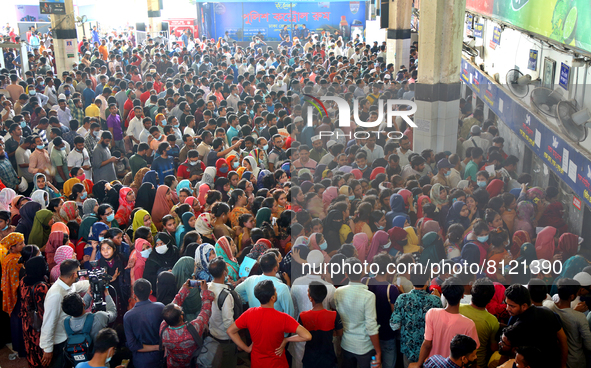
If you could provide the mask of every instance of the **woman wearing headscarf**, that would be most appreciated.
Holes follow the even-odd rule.
[[[151,252],[146,262],[143,277],[149,281],[154,285],[156,284],[158,274],[158,270],[162,269],[166,270],[170,270],[179,259],[179,255],[178,248],[174,246],[172,237],[168,234],[163,232],[159,232],[154,239],[155,243],[153,252]]]
[[[224,158],[218,158],[215,164],[216,170],[216,177],[219,178],[224,178],[226,177],[229,170],[228,164]]]
[[[329,212],[327,216],[324,220],[323,227],[323,234],[328,244],[327,248],[327,252],[330,253],[337,250],[341,247],[342,243],[340,235],[341,229],[344,224],[344,216],[343,212],[335,209]]]
[[[32,201],[39,203],[42,207],[44,210],[49,204],[49,198],[50,198],[47,192],[42,190],[37,190],[32,193],[31,198]]]
[[[106,186],[107,182],[104,180],[100,180],[94,184],[92,192],[93,197],[96,199],[99,204],[102,204],[105,198],[106,194]]]
[[[29,367],[42,368],[43,364],[41,363],[44,352],[39,345],[39,341],[41,332],[35,329],[32,324],[34,319],[33,314],[36,312],[38,318],[43,322],[44,312],[44,305],[45,297],[49,289],[48,277],[49,273],[49,269],[43,256],[37,256],[28,260],[25,264],[26,275],[20,282],[20,295],[22,303],[27,308],[21,308],[21,312],[20,317],[22,321],[24,343],[27,353],[26,355]]]
[[[435,204],[439,210],[440,209],[447,203],[447,190],[439,183],[435,183],[432,187],[430,193],[431,203]]]
[[[439,234],[435,232],[427,232],[422,238],[423,250],[421,254],[420,261],[425,267],[428,263],[435,264],[441,262],[441,260],[446,259],[446,254],[445,250],[443,246],[443,242]]]
[[[417,202],[417,218],[420,219],[424,217],[423,210],[423,205],[427,203],[431,203],[431,200],[429,196],[425,195],[422,195],[418,197]]]
[[[327,263],[329,262],[331,257],[330,257],[326,251],[327,247],[327,243],[326,240],[322,234],[323,233],[312,233],[309,238],[309,249],[312,250],[320,250],[324,257],[324,262]],[[365,252],[364,255],[366,254]]]
[[[152,216],[144,209],[136,211],[132,223],[132,227],[134,234],[139,227],[145,226],[151,229],[152,236],[155,236],[157,234],[157,230],[152,220]]]
[[[72,201],[66,201],[62,206],[59,211],[59,216],[62,222],[67,223],[70,221],[77,221],[80,225],[81,221],[78,212],[78,206],[76,202]]]
[[[201,244],[197,249],[195,253],[195,275],[196,279],[200,280],[204,280],[207,282],[212,282],[213,278],[208,269],[210,262],[214,259],[216,255],[214,246],[210,244]]]
[[[131,285],[134,285],[135,281],[143,277],[146,261],[150,254],[153,252],[152,245],[148,240],[141,238],[135,239],[133,256],[135,257],[135,262],[132,267],[131,274]],[[147,237],[152,238],[151,234]]]
[[[503,193],[504,186],[504,182],[502,180],[498,179],[494,179],[487,185],[486,190],[490,196],[490,198],[496,197],[498,195]]]
[[[440,234],[441,230],[441,229],[438,222],[433,220],[431,220],[423,223],[420,232],[421,236],[429,232],[435,232],[439,234]]]
[[[16,192],[13,189],[9,188],[5,188],[0,191],[0,211],[11,211],[12,200],[17,196]]]
[[[23,195],[16,195],[11,202],[11,207],[10,211],[11,215],[11,224],[15,226],[17,225],[19,220],[20,220],[20,208],[26,203],[30,201],[30,198],[22,196]]]
[[[210,188],[214,187],[204,183],[204,184],[199,185],[198,190],[198,195],[197,199],[202,207],[206,206],[206,201],[207,193],[212,189]]]
[[[214,224],[215,218],[209,213],[203,213],[197,217],[195,224],[195,229],[199,234],[202,238],[204,242],[208,242],[210,244],[215,244],[213,230],[214,232]]]
[[[399,227],[404,229],[405,227],[409,226],[410,219],[409,216],[403,215],[397,215],[392,221],[392,227]]]
[[[390,198],[390,211],[386,213],[386,229],[389,230],[392,226],[392,222],[395,217],[400,216],[408,216],[408,213],[406,212],[406,208],[403,195],[397,194],[393,194]]]
[[[133,181],[130,185],[130,186],[137,196],[140,186],[142,185],[143,179],[145,175],[150,169],[146,167],[139,169],[136,173]]]
[[[555,238],[557,230],[551,226],[546,227],[537,234],[535,245],[537,258],[540,260],[547,260],[552,261],[554,256],[555,248]]]
[[[261,170],[257,178],[257,189],[267,188],[268,189],[273,189],[275,186],[275,179],[273,174],[268,170]]]
[[[374,235],[372,239],[371,245],[367,254],[367,258],[366,259],[369,263],[373,262],[374,257],[378,254],[390,251],[391,243],[389,234],[382,230],[378,230]]]
[[[224,236],[218,240],[215,246],[215,251],[216,255],[222,257],[227,265],[228,277],[227,283],[228,282],[235,286],[238,282],[240,278],[239,275],[240,266],[235,256],[236,252],[236,246],[231,238]]]
[[[531,243],[531,239],[529,235],[526,231],[521,230],[514,232],[512,239],[510,252],[513,258],[514,259],[518,259],[516,258],[520,256],[520,251],[523,244],[527,243]]]
[[[58,248],[64,245],[64,232],[60,231],[52,231],[45,246],[43,250],[50,270],[58,263],[55,259],[55,254]]]
[[[248,156],[243,159],[242,164],[247,170],[248,171],[250,171],[255,178],[259,178],[258,177],[260,170],[258,166],[257,161],[254,156]]]
[[[260,228],[263,224],[264,222],[271,223],[272,212],[270,208],[268,208],[264,207],[258,210],[256,217],[256,227]]]
[[[577,253],[579,244],[579,237],[575,234],[569,233],[565,233],[560,236],[558,243],[558,246],[555,252],[562,254],[562,261],[564,262],[575,255]]]
[[[176,280],[176,285],[173,289],[177,292],[188,279],[192,278],[195,268],[195,261],[192,257],[184,256],[178,260],[172,269],[172,272]],[[187,320],[194,320],[197,316],[201,308],[202,303],[199,288],[192,288],[182,304],[183,312],[186,316]]]
[[[151,183],[143,183],[138,191],[137,200],[136,198],[135,207],[140,207],[147,211],[151,213],[153,208],[154,203],[154,199],[156,195],[156,191],[155,186]]]
[[[447,214],[447,218],[445,224],[445,231],[447,232],[448,228],[453,224],[460,224],[466,229],[470,228],[469,211],[467,205],[461,201],[456,201],[451,207]]]
[[[522,230],[527,232],[532,240],[535,236],[535,229],[533,225],[534,215],[534,207],[532,203],[528,201],[522,201],[517,205],[516,218],[514,224],[514,230],[517,231]]]
[[[218,177],[215,182],[214,189],[218,191],[222,194],[222,201],[227,203],[229,199],[228,192],[230,185],[229,180],[225,177]]]
[[[175,235],[175,240],[177,245],[182,245],[184,237],[188,231],[194,230],[194,224],[196,220],[195,214],[190,211],[185,213],[181,217],[181,225],[178,226]],[[191,221],[193,222],[193,226],[190,225]]]
[[[338,188],[333,186],[327,188],[326,189],[322,194],[322,201],[325,213],[332,202],[338,195]]]
[[[117,319],[121,324],[123,321],[123,316],[127,309],[127,300],[129,296],[129,293],[127,289],[128,285],[124,285],[125,281],[125,269],[127,265],[127,257],[119,251],[117,246],[111,240],[102,242],[99,244],[100,250],[96,253],[100,254],[100,258],[98,261],[98,267],[104,268],[109,276],[111,276],[109,292],[117,304]]]
[[[54,198],[59,196],[59,191],[51,183],[47,181],[46,174],[38,173],[34,175],[33,183],[34,185],[33,192],[40,190],[45,191],[48,195],[48,199]]]
[[[88,236],[91,230],[93,224],[99,220],[96,214],[98,208],[98,204],[97,200],[93,198],[90,198],[84,201],[83,208],[83,216],[78,233],[78,238],[80,238],[75,240],[83,239],[84,241],[88,241]]]
[[[506,325],[510,317],[507,311],[507,306],[505,303],[505,292],[506,288],[501,283],[495,282],[494,283],[495,292],[493,297],[486,307],[486,310],[494,316],[495,316],[500,323]]]
[[[21,310],[21,303],[18,297],[17,290],[20,282],[19,278],[19,274],[23,264],[18,262],[21,257],[21,252],[24,246],[24,238],[23,234],[15,232],[0,240],[0,246],[9,252],[1,258],[1,263],[2,275],[1,279],[2,301],[2,307],[3,311],[10,315],[10,325],[13,350],[18,352],[19,356],[26,356],[26,352],[23,341],[22,321],[19,317]]]
[[[159,185],[158,175],[157,172],[154,170],[149,170],[144,176],[142,180],[142,184],[145,183],[151,183],[156,189]]]
[[[70,246],[66,245],[60,245],[57,249],[53,258],[55,265],[51,268],[50,277],[50,282],[55,283],[60,276],[60,266],[62,262],[68,259],[74,259],[75,255],[74,250]],[[62,235],[63,237],[63,232]]]
[[[64,182],[63,186],[63,190],[64,196],[68,198],[70,197],[72,193],[72,189],[75,184],[81,183],[81,181],[77,178],[71,178]]]
[[[173,301],[175,296],[179,289],[176,288],[176,279],[173,273],[169,271],[162,271],[157,277],[157,285],[156,289],[158,290],[156,296],[157,302],[167,305]]]
[[[182,179],[177,185],[176,189],[177,197],[180,198],[180,193],[181,189],[189,189],[191,192],[192,194],[193,190],[193,189],[190,181],[186,179]]]
[[[151,211],[154,224],[159,231],[162,229],[162,218],[167,214],[169,214],[171,209],[173,205],[171,196],[171,192],[169,187],[165,185],[162,185],[158,187],[154,201],[153,210]]]
[[[120,226],[127,227],[130,222],[132,212],[135,205],[135,200],[136,196],[132,189],[128,187],[123,187],[119,192],[119,207],[116,212],[115,219]]]
[[[41,205],[36,202],[27,202],[20,208],[19,212],[21,217],[14,231],[21,233],[25,236],[25,242],[29,244],[29,236],[33,227],[35,217],[36,213],[41,210]]]
[[[53,214],[51,211],[42,209],[36,213],[35,217],[31,231],[28,241],[29,244],[34,244],[41,248],[44,247],[49,237],[51,230],[51,226],[53,223]]]
[[[358,258],[361,262],[365,262],[367,254],[369,250],[369,239],[366,233],[358,233],[354,235],[352,242],[353,246],[357,249]]]
[[[247,207],[248,203],[248,199],[245,193],[242,189],[236,189],[232,191],[229,203],[232,207],[229,217],[232,227],[235,227],[239,225],[239,219],[241,215],[248,214],[252,214]]]

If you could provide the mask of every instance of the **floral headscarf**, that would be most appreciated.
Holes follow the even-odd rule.
[[[141,185],[143,181],[143,179],[147,172],[151,170],[148,168],[142,168],[138,170],[135,175],[134,180],[130,186],[130,187],[138,189]]]
[[[62,206],[59,212],[59,215],[63,221],[66,225],[69,221],[76,220],[79,224],[81,221],[80,217],[78,215],[78,206],[76,202],[72,201],[66,201]]]
[[[210,237],[213,233],[214,226],[211,213],[203,213],[197,217],[195,224],[195,229],[200,235]]]
[[[530,243],[531,241],[530,237],[528,233],[528,232],[521,230],[514,232],[512,239],[511,248],[511,254],[515,260],[520,254],[520,250],[522,245],[526,243]]]
[[[215,249],[213,245],[206,243],[198,247],[195,253],[195,263],[196,267],[195,274],[198,280],[204,280],[208,282],[213,281],[213,276],[209,273],[208,269],[210,261],[209,260],[210,255],[213,251],[215,254]]]
[[[240,267],[237,260],[233,254],[228,240],[225,236],[220,238],[217,242],[215,246],[215,251],[217,256],[221,256],[224,260],[228,266],[228,276],[232,281],[236,281],[240,278],[238,277]]]
[[[50,276],[50,280],[53,284],[61,275],[60,270],[60,264],[64,261],[68,259],[73,259],[74,251],[70,246],[66,245],[62,245],[55,251],[54,260],[56,265],[51,269]]]
[[[2,307],[5,312],[9,314],[11,313],[18,299],[17,291],[19,284],[19,273],[24,264],[18,263],[21,253],[11,253],[4,255],[1,261],[2,270],[1,289],[3,294],[2,303]],[[24,234],[13,232],[0,241],[0,245],[8,249],[24,241]]]
[[[430,193],[431,203],[435,204],[436,205],[441,205],[447,202],[447,199],[442,200],[439,198],[441,190],[445,188],[439,183],[437,183],[432,186]]]

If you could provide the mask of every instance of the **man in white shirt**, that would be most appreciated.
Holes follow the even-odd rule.
[[[85,138],[90,129],[90,126],[91,122],[89,117],[85,117],[83,121],[83,124],[78,128],[76,132],[82,137]]]
[[[66,343],[67,337],[64,325],[64,321],[67,316],[63,311],[61,306],[64,296],[71,292],[80,293],[89,291],[89,281],[85,280],[76,282],[80,268],[80,263],[76,260],[69,259],[64,261],[59,265],[61,274],[58,280],[51,286],[46,295],[44,303],[44,313],[40,336],[39,345],[44,351],[43,357],[41,362],[45,366],[61,367],[65,365],[64,347]]]
[[[215,298],[212,303],[211,312],[211,316],[209,320],[209,326],[210,334],[214,339],[220,343],[220,346],[223,351],[223,358],[221,364],[222,367],[235,367],[237,363],[236,347],[233,341],[231,340],[226,331],[234,322],[234,299],[230,291],[229,286],[225,284],[225,279],[228,274],[227,265],[222,257],[218,257],[209,264],[209,272],[214,278],[213,282],[208,283],[208,289],[215,294]],[[219,299],[221,294],[222,301]]]
[[[139,138],[142,131],[144,129],[143,124],[143,120],[144,116],[142,107],[137,105],[134,109],[134,114],[135,114],[134,118],[130,120],[128,128],[126,133],[135,144],[140,144]]]
[[[72,170],[73,167],[79,167],[83,169],[86,178],[92,178],[92,175],[90,159],[88,152],[84,146],[84,138],[80,136],[74,137],[74,149],[68,154],[67,159],[68,170]]]
[[[59,120],[60,123],[65,126],[69,126],[69,123],[72,118],[70,110],[67,106],[66,100],[61,98],[58,101],[59,108],[57,110],[57,116]]]

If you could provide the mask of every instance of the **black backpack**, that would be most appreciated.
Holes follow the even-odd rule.
[[[204,343],[203,339],[192,324],[186,321],[185,326],[193,338],[196,345],[196,349],[192,352],[190,363],[190,368],[198,368],[197,360],[203,348]],[[163,333],[169,326],[167,325],[162,331],[160,335],[160,350],[164,351],[163,344]]]
[[[244,311],[243,305],[243,301],[239,295],[236,291],[224,288],[219,292],[217,303],[221,312],[224,303],[227,297],[231,295],[234,301],[233,316],[235,322],[241,315]]]
[[[67,336],[66,344],[64,348],[64,353],[69,360],[75,365],[82,362],[87,362],[92,358],[93,348],[93,342],[91,334],[94,318],[94,314],[90,313],[87,315],[82,329],[75,332],[70,328],[70,321],[71,317],[67,317],[64,321],[64,324]]]

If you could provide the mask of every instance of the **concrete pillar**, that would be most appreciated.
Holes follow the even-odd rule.
[[[386,64],[393,63],[396,71],[402,64],[408,68],[410,55],[411,37],[411,29],[410,31],[412,8],[412,0],[394,0],[389,2],[389,20],[386,38],[387,54]]]
[[[79,63],[78,50],[78,45],[77,32],[75,24],[74,10],[73,5],[73,0],[65,0],[65,15],[59,15],[53,14],[50,16],[53,33],[53,42],[56,61],[57,75],[61,76],[62,72],[72,70],[73,63]]]
[[[421,7],[420,20],[418,56],[419,63],[418,74],[418,81],[415,91],[415,101],[417,105],[417,111],[414,120],[418,127],[414,129],[413,135],[414,141],[413,150],[419,152],[426,148],[431,148],[437,152],[444,151],[456,152],[459,112],[461,59],[462,53],[462,35],[466,0],[432,0]]]
[[[162,29],[161,12],[159,2],[158,0],[147,0],[148,8],[148,19],[149,29],[146,30],[151,34],[153,34],[161,31]]]

